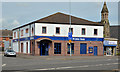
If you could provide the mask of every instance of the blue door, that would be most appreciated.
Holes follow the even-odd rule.
[[[87,53],[86,49],[87,51],[87,44],[85,43],[81,43],[80,46],[80,54],[86,54]]]
[[[97,56],[97,46],[94,46],[94,56]]]
[[[43,54],[44,56],[48,55],[48,43],[42,43],[40,49],[40,53],[41,57]]]

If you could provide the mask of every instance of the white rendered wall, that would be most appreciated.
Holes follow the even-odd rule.
[[[34,24],[31,24],[31,36],[34,36]],[[33,34],[32,31],[32,27],[33,29]]]
[[[28,53],[30,53],[30,41],[21,41],[20,44],[20,53],[21,51],[21,43],[23,43],[23,53],[27,53],[27,52],[26,49],[27,51],[26,46],[26,42],[28,42]]]
[[[19,42],[13,42],[13,49],[15,52],[19,52],[18,43]]]
[[[20,29],[20,38],[29,37],[29,32],[30,30],[29,25],[21,28]],[[23,30],[23,36],[21,36],[21,30]],[[26,29],[28,28],[28,33],[26,33]]]
[[[13,31],[13,39],[17,39],[18,37],[18,33],[19,29],[17,29]],[[16,32],[16,37],[14,37],[14,32]]]
[[[54,24],[40,23],[35,23],[35,35],[40,36],[54,36],[52,35],[57,36],[63,36],[67,37],[68,35],[68,33],[70,25],[67,25],[63,24],[65,25],[61,24]],[[97,26],[83,25],[74,25],[70,26],[73,28],[73,37],[92,37],[103,38],[103,26]],[[47,33],[46,34],[42,34],[42,26],[46,26],[47,30]],[[83,35],[81,34],[82,30],[81,32],[82,28],[86,28],[86,35]],[[60,27],[60,34],[56,34],[55,31],[56,33],[56,27]],[[98,35],[94,35],[94,29],[98,29]]]

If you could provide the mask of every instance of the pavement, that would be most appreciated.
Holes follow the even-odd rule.
[[[96,71],[105,70],[109,70],[109,72],[112,71],[118,71],[119,69],[118,64],[119,66],[118,60],[119,62],[119,56],[70,56],[72,57],[68,56],[38,56],[24,55],[21,54],[17,55],[17,57],[4,57],[3,55],[2,60],[2,67],[3,71],[9,70],[8,71],[14,70],[14,71],[18,70],[23,71],[39,71],[54,70],[98,70]]]

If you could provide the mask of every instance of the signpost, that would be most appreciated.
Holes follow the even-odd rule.
[[[70,46],[70,57],[71,55],[71,48],[72,36],[72,32],[69,32],[68,34],[68,38]]]

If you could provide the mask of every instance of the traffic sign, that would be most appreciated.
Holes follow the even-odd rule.
[[[68,40],[72,40],[72,32],[68,32]]]

